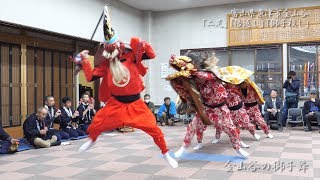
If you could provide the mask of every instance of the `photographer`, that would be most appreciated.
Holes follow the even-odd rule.
[[[282,124],[283,126],[286,124],[288,113],[288,109],[291,108],[296,108],[298,107],[299,93],[300,84],[300,80],[296,78],[296,72],[292,71],[291,70],[288,74],[287,80],[284,82],[283,87],[286,91],[285,92],[285,100],[283,110],[283,119]]]

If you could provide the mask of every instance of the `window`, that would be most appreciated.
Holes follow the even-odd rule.
[[[254,72],[254,60],[255,62],[254,55],[254,49],[245,49],[243,50],[231,50],[231,65],[235,65],[240,66],[244,68]],[[254,76],[249,77],[254,81]]]
[[[219,59],[219,63],[218,61],[217,66],[221,67],[228,66],[229,64],[229,55],[227,50],[221,49],[216,49],[210,48],[208,49],[190,49],[191,53],[194,53],[200,56],[205,59],[211,56],[213,52],[215,52],[215,56]],[[184,55],[186,54],[188,50],[181,50],[180,53],[180,55]]]
[[[282,58],[282,49],[280,48],[274,47],[276,48],[262,48],[256,49],[256,63],[255,80],[256,84],[260,87],[264,94],[265,95],[269,94],[270,90],[273,89],[277,90],[279,95],[281,95],[283,90],[282,86],[283,82],[282,73],[282,65],[283,67]]]
[[[319,62],[318,64],[319,59],[317,54],[319,48],[314,45],[310,45],[312,46],[290,46],[289,53],[289,67],[288,71],[295,71],[297,74],[297,78],[300,79],[300,97],[306,98],[307,97],[310,90],[314,90],[319,89],[318,72],[319,74]]]
[[[276,89],[281,97],[283,90],[282,86],[283,82],[283,72],[282,51],[281,47],[276,45],[271,47],[251,47],[249,48],[217,49],[212,48],[208,49],[195,49],[190,52],[195,52],[204,57],[208,57],[213,51],[216,53],[216,57],[219,59],[218,66],[223,67],[230,65],[235,65],[252,71],[255,73],[250,78],[255,82],[264,93],[264,95],[268,95],[271,89]],[[181,54],[185,54],[186,50],[181,50]]]
[[[228,51],[221,51],[217,50],[216,52],[215,50],[215,56],[219,59],[219,63],[218,61],[217,66],[224,67],[229,65],[229,56]]]

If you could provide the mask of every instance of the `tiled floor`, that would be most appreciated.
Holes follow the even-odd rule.
[[[113,179],[136,180],[145,179],[149,180],[194,179],[214,179],[221,180],[225,179],[266,180],[272,179],[277,180],[285,179],[292,180],[309,180],[316,179],[320,180],[320,135],[318,130],[306,133],[301,128],[297,128],[286,130],[282,132],[272,131],[275,139],[267,139],[265,135],[260,131],[257,132],[261,135],[261,141],[255,141],[251,135],[244,130],[241,135],[243,140],[250,145],[250,149],[245,149],[250,153],[250,157],[242,163],[213,162],[196,160],[179,160],[179,166],[176,170],[169,167],[159,154],[160,152],[153,142],[151,138],[140,130],[132,133],[123,134],[114,132],[115,136],[105,135],[101,135],[97,144],[86,153],[78,153],[77,150],[85,140],[71,141],[71,145],[54,147],[47,149],[40,149],[21,152],[14,155],[4,156],[0,156],[0,179],[92,179],[96,180],[101,179]],[[205,145],[203,149],[195,152],[191,147],[189,152],[194,153],[205,153],[237,156],[230,143],[228,137],[224,134],[219,144],[210,144],[214,132],[214,128],[208,128],[206,132],[204,141]],[[165,135],[168,144],[172,152],[176,150],[180,147],[186,129],[186,125],[179,124],[174,127],[161,127]],[[194,138],[193,145],[196,143]]]

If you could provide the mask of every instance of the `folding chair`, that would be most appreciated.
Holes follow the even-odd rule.
[[[286,129],[288,129],[288,123],[290,123],[297,124],[302,123],[303,127],[305,126],[304,123],[303,116],[303,112],[301,108],[289,108],[288,111],[288,118],[286,124]],[[294,117],[297,119],[293,120],[293,118]]]

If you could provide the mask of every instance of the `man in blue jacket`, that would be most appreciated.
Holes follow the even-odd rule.
[[[175,103],[171,101],[169,97],[165,97],[164,100],[164,104],[159,108],[158,117],[162,126],[167,125],[173,125],[173,123],[174,121],[172,120],[176,114],[176,107]]]
[[[292,71],[291,70],[288,74],[287,80],[284,82],[283,87],[286,91],[285,92],[285,100],[283,110],[283,115],[282,124],[284,127],[287,121],[288,111],[289,108],[297,108],[298,106],[299,96],[300,80],[296,78],[296,72]]]

